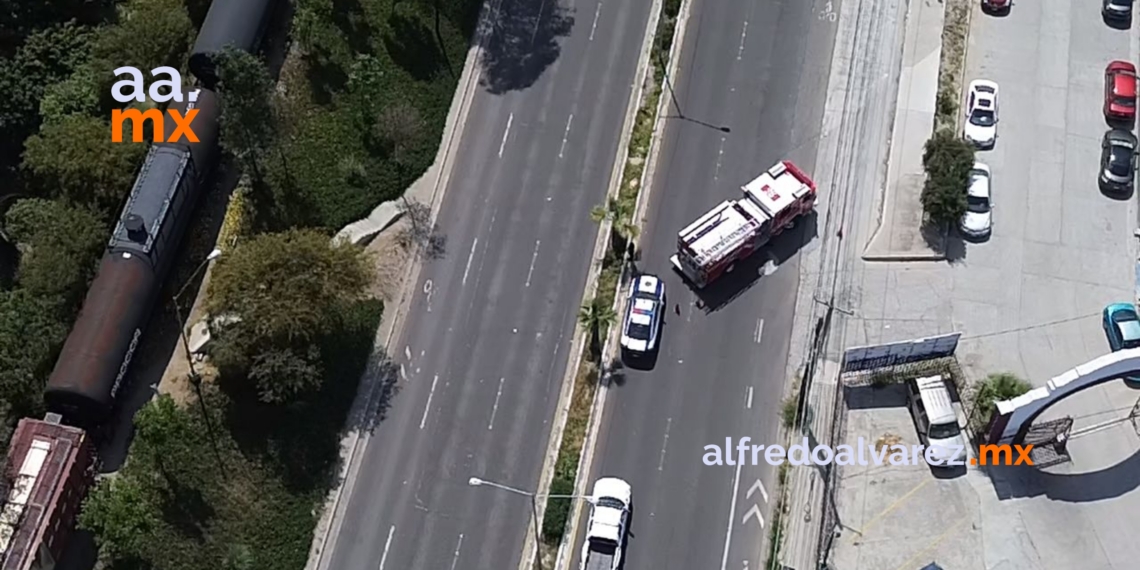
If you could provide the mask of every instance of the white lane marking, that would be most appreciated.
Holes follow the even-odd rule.
[[[426,309],[429,314],[432,310],[431,306],[431,302],[433,291],[433,283],[431,279],[425,281],[423,288],[423,292],[426,296],[426,302],[427,304]]]
[[[438,375],[434,375],[432,385],[429,393],[429,397],[425,406],[425,409],[421,419],[420,428],[422,430],[426,424],[426,420],[434,394],[435,389],[438,381]]]
[[[600,14],[600,11],[603,3],[599,2],[597,6],[589,38],[591,42],[594,38],[595,33]]]
[[[753,387],[749,386],[747,390],[747,403],[746,405],[747,409],[751,409],[753,401]]]
[[[742,58],[743,51],[745,46],[745,40],[748,26],[748,22],[745,20],[743,24],[743,30],[741,36],[740,45],[738,51],[737,59],[739,62]]]
[[[721,167],[723,156],[726,137],[722,136],[718,152],[718,155],[714,171],[714,181],[717,181],[719,178],[719,171]]]
[[[405,364],[401,363],[399,369],[401,378],[405,380],[407,379],[406,369],[405,368]]]
[[[558,157],[563,158],[565,146],[566,146],[573,118],[573,114],[570,114],[564,131],[564,136],[561,142],[560,151]]]
[[[469,273],[478,242],[478,238],[475,238],[472,245],[466,265],[461,284],[465,285],[468,278]]]
[[[736,502],[738,493],[738,484],[742,466],[742,462],[738,462],[736,468],[732,485],[732,491],[729,515],[723,554],[721,570],[727,570],[729,552],[735,517]]]
[[[410,362],[412,358],[412,355],[410,350],[410,346],[406,346],[405,349],[405,353],[406,359]]]
[[[749,490],[746,494],[746,499],[751,499],[751,496],[758,490],[760,490],[763,501],[767,504],[769,500],[768,494],[760,479],[757,479],[755,483],[751,486]]]
[[[525,283],[525,287],[529,287],[531,283],[531,280],[537,257],[540,245],[540,240],[536,240],[535,247],[532,256],[532,260],[529,267],[528,272],[527,278]]]
[[[756,328],[754,332],[754,339],[757,344],[761,343],[764,326],[764,319],[760,318],[757,322]]]
[[[493,406],[491,417],[488,426],[488,430],[492,430],[494,421],[497,413],[497,410],[502,392],[504,382],[504,378],[500,378],[500,380],[495,400]]]
[[[508,138],[510,130],[513,120],[513,111],[509,116],[508,120],[502,139],[498,155],[500,158],[502,157],[506,142]]]
[[[825,5],[824,9],[820,11],[819,15],[819,19],[822,20],[826,19],[831,22],[836,22],[838,18],[838,13],[834,11],[832,2],[828,1]]]
[[[463,535],[462,532],[459,536],[457,546],[454,552],[453,561],[451,566],[451,570],[455,570],[458,560],[463,539]]]
[[[390,546],[392,541],[395,528],[393,524],[390,528],[382,555],[379,564],[378,570],[382,570],[384,569]]]
[[[751,508],[746,512],[741,522],[742,525],[746,524],[750,518],[754,516],[758,521],[761,528],[765,528],[765,522],[761,514],[759,506],[757,504],[753,504]]]
[[[658,471],[662,471],[665,458],[671,424],[671,418],[667,418],[667,424],[666,429],[664,435],[664,440],[663,445],[661,449]]]

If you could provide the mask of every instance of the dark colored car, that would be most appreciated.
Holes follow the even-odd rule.
[[[1130,19],[1132,15],[1132,8],[1133,0],[1102,0],[1102,15],[1107,20],[1122,21],[1126,21]]]
[[[1106,306],[1103,312],[1102,324],[1112,352],[1128,349],[1140,348],[1140,318],[1135,307],[1129,303],[1115,303]],[[1124,381],[1134,384],[1140,384],[1140,378],[1134,374],[1124,377]]]
[[[1136,170],[1136,163],[1137,137],[1130,132],[1122,129],[1114,129],[1105,133],[1102,143],[1101,169],[1099,177],[1099,184],[1102,189],[1117,192],[1126,192],[1132,189],[1134,182],[1134,174]]]
[[[1130,62],[1117,60],[1109,63],[1106,68],[1105,73],[1104,114],[1107,119],[1128,120],[1134,120],[1136,112],[1137,90],[1137,82],[1136,67]]]
[[[992,13],[1007,13],[1011,8],[1012,4],[1012,0],[982,0],[982,8],[986,11]],[[1124,1],[1122,0],[1114,0],[1117,1]]]

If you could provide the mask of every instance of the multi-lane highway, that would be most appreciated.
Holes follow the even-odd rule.
[[[755,444],[776,443],[789,340],[799,278],[797,251],[814,233],[812,223],[803,224],[755,256],[753,265],[737,269],[703,298],[705,309],[671,269],[667,258],[675,251],[677,232],[720,201],[741,196],[739,187],[781,159],[789,158],[812,174],[836,24],[832,2],[795,0],[751,0],[736,2],[693,0],[675,84],[677,107],[671,106],[648,210],[640,269],[662,276],[668,287],[669,303],[659,356],[652,371],[627,370],[623,382],[610,389],[590,477],[617,475],[633,484],[634,506],[625,570],[760,568],[764,561],[761,547],[776,481],[771,467],[708,467],[702,463],[703,446],[749,435]]]
[[[597,230],[587,213],[606,193],[651,5],[650,0],[573,0],[557,6],[554,0],[503,0],[491,34],[481,90],[473,99],[437,223],[447,235],[447,256],[423,267],[404,329],[389,350],[405,374],[389,411],[366,445],[341,518],[334,522],[334,541],[322,567],[338,570],[503,570],[517,568],[531,511],[526,498],[466,483],[472,475],[527,489],[537,485]]]

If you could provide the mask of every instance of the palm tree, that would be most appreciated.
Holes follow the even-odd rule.
[[[611,230],[615,236],[621,240],[623,246],[628,246],[638,234],[639,230],[633,219],[634,213],[634,204],[626,200],[622,200],[616,197],[610,197],[605,203],[594,206],[590,212],[591,220],[600,224],[604,221],[609,221],[611,225]]]
[[[586,329],[590,335],[591,343],[591,351],[596,361],[602,350],[601,341],[601,332],[609,328],[616,319],[616,314],[612,307],[608,305],[598,296],[581,306],[578,316],[578,320]]]
[[[978,416],[978,426],[984,428],[989,425],[997,402],[1011,399],[1024,394],[1032,388],[1028,383],[1012,373],[1006,372],[990,374],[986,379],[979,383],[974,394],[973,401],[974,407]]]

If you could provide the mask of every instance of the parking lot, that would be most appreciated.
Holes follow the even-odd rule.
[[[843,342],[845,346],[867,345],[958,331],[963,333],[957,356],[967,376],[975,381],[993,372],[1011,371],[1036,386],[1109,350],[1099,320],[1105,304],[1136,301],[1137,197],[1107,197],[1097,188],[1101,137],[1108,128],[1102,113],[1105,65],[1115,59],[1138,61],[1137,32],[1108,27],[1101,18],[1099,2],[1044,1],[1016,3],[1007,16],[990,16],[975,5],[964,80],[989,79],[1000,84],[1000,116],[996,148],[977,154],[993,171],[994,231],[989,241],[959,244],[948,263],[856,263]],[[962,477],[937,480],[925,466],[844,468],[836,501],[844,528],[831,555],[836,568],[868,570],[913,569],[935,560],[946,568],[989,570],[1120,570],[1137,568],[1140,546],[1130,531],[1140,526],[1140,438],[1129,420],[1098,428],[1128,415],[1140,394],[1118,382],[1070,398],[1049,411],[1047,417],[1072,416],[1077,434],[1069,448],[1074,461],[1042,471],[1019,468],[986,473],[972,468]],[[906,444],[919,443],[906,408],[875,403],[847,412],[847,437],[874,440],[889,432]],[[874,227],[854,228],[861,237],[869,236]]]

